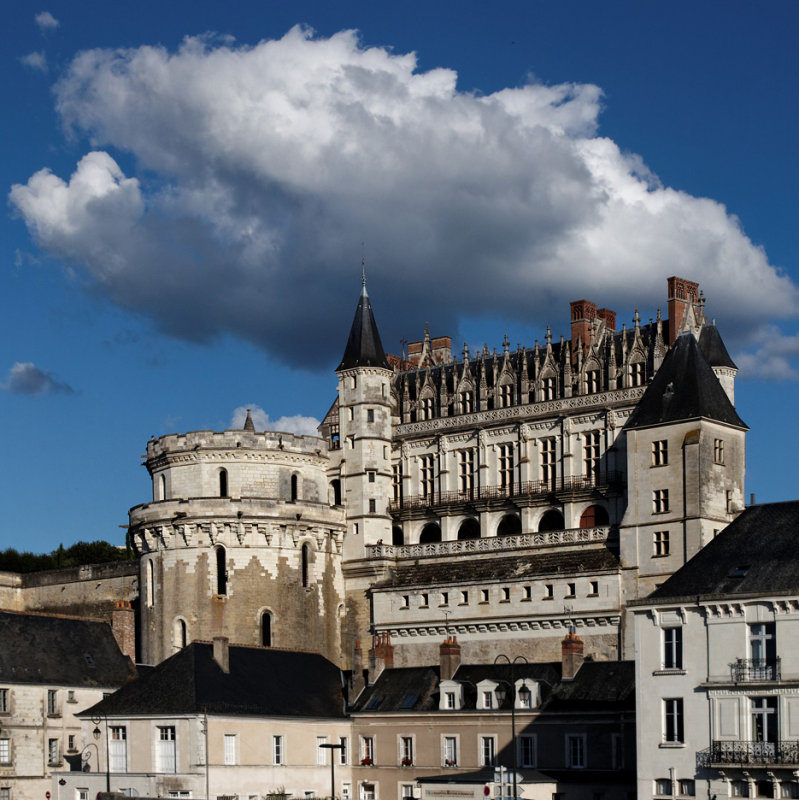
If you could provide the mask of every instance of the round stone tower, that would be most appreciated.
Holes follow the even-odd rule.
[[[192,640],[226,636],[233,643],[314,650],[337,663],[339,656],[344,598],[341,562],[345,523],[343,509],[330,504],[326,474],[328,463],[327,443],[321,438],[274,432],[256,433],[249,413],[243,430],[217,432],[201,431],[149,440],[145,464],[153,480],[153,501],[130,509],[130,536],[140,558],[141,582],[140,660],[155,665]]]

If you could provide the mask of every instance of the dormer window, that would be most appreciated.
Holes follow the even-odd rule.
[[[477,708],[485,710],[500,708],[504,698],[503,689],[507,688],[503,684],[491,679],[484,679],[476,684],[477,692]]]
[[[452,680],[441,680],[439,687],[440,694],[439,701],[439,710],[460,710],[463,706],[463,687],[459,682]]]

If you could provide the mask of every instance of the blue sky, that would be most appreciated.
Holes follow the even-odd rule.
[[[738,366],[737,409],[749,426],[747,488],[761,501],[792,498],[799,368],[799,227],[795,222],[799,165],[796,151],[799,3],[528,2],[393,3],[253,2],[11,3],[0,12],[4,35],[0,175],[8,200],[1,227],[4,335],[0,341],[0,410],[5,424],[0,545],[43,551],[81,539],[122,541],[128,506],[148,500],[151,488],[139,458],[150,435],[227,427],[245,405],[260,408],[259,422],[303,429],[322,416],[334,397],[336,366],[358,295],[361,255],[366,257],[370,291],[387,350],[398,352],[400,338],[418,339],[427,320],[434,335],[451,334],[457,344],[500,346],[503,335],[531,346],[550,323],[554,335],[568,334],[568,301],[586,297],[613,309],[629,327],[636,307],[646,321],[665,303],[665,278],[673,273],[697,280]]]

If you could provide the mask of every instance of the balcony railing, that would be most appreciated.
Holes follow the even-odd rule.
[[[390,512],[436,507],[457,506],[482,501],[531,498],[541,498],[554,494],[599,491],[605,491],[620,484],[622,480],[621,474],[618,470],[589,476],[577,476],[561,477],[546,481],[542,480],[517,482],[504,486],[481,486],[466,490],[435,492],[424,495],[414,495],[391,501],[389,505]]]
[[[697,761],[700,766],[733,765],[741,766],[762,765],[787,765],[792,766],[799,765],[799,741],[768,742],[756,741],[742,741],[714,741],[710,747],[697,753]]]
[[[768,660],[760,659],[738,659],[734,662],[730,664],[731,676],[733,682],[745,682],[778,681],[781,679],[781,666],[780,657]]]

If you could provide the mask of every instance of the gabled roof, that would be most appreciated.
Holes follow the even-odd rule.
[[[336,371],[350,369],[363,366],[391,369],[385,356],[364,280],[361,293],[343,357]]]
[[[686,332],[681,334],[666,355],[660,368],[627,422],[626,428],[636,428],[699,418],[710,419],[742,428],[747,428],[735,410],[692,333]]]
[[[210,713],[266,715],[271,716],[341,718],[345,716],[340,669],[319,654],[254,647],[229,646],[229,672],[225,673],[213,658],[213,646],[209,643],[194,642],[174,655],[143,674],[137,679],[85,712],[89,716],[96,714],[110,715],[193,714],[202,713],[204,709]]]
[[[711,367],[722,367],[726,368],[737,369],[726,348],[715,324],[705,324],[702,328],[699,339],[699,346]]]
[[[683,599],[730,597],[761,594],[769,596],[799,592],[799,500],[750,506],[661,586],[643,600],[635,601],[633,605],[647,605],[654,601],[661,602]]]
[[[439,680],[439,666],[432,666],[397,668],[386,669],[379,675],[375,683],[365,688],[353,705],[353,711],[407,712],[429,710],[437,706],[437,701],[433,703],[432,696],[437,691]]]
[[[0,615],[0,683],[31,683],[57,686],[114,688],[123,684],[136,673],[128,657],[121,652],[109,625],[104,622],[81,619],[2,611]]]

